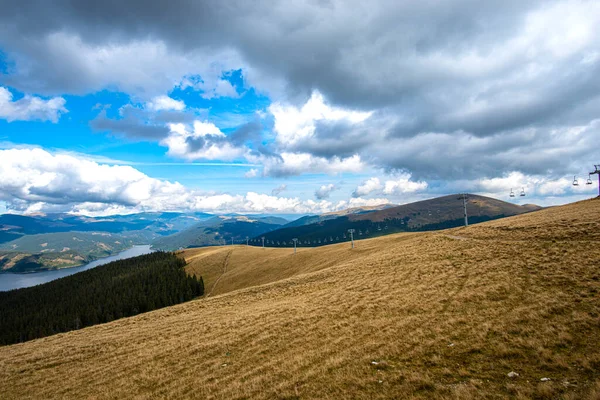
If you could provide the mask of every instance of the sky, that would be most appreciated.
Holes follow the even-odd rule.
[[[315,214],[352,207],[387,203],[400,204],[461,192],[477,193],[520,204],[557,205],[592,197],[598,194],[598,183],[584,184],[600,159],[600,1],[465,1],[256,1],[228,0],[217,2],[143,0],[88,2],[32,0],[0,1],[0,213],[67,212],[88,215],[105,215],[149,211],[168,211],[228,213]],[[509,197],[511,189],[526,196]],[[581,185],[571,185],[575,176]]]

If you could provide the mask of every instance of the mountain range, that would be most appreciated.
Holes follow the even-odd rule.
[[[260,246],[264,243],[268,247],[289,247],[293,245],[293,239],[297,237],[299,246],[312,247],[351,240],[348,229],[354,229],[354,239],[374,237],[397,232],[426,231],[460,226],[464,224],[462,195],[451,195],[404,205],[385,205],[353,208],[317,215],[306,215],[292,221],[276,216],[227,214],[218,216],[204,213],[150,212],[127,215],[118,215],[107,217],[89,217],[66,214],[22,215],[5,214],[0,216],[0,268],[5,271],[21,272],[75,266],[115,253],[135,244],[151,244],[153,249],[171,251],[186,248],[235,244],[245,244],[247,238],[250,245]],[[467,208],[470,223],[475,223],[529,212],[541,208],[533,205],[522,206],[478,195],[468,195]]]
[[[371,210],[358,210],[354,212],[334,213],[304,217],[271,232],[252,238],[251,244],[256,245],[262,244],[262,237],[265,237],[265,244],[272,247],[291,246],[294,238],[298,239],[298,246],[318,246],[350,240],[349,229],[354,229],[353,235],[355,239],[379,236],[397,232],[425,231],[450,228],[464,225],[464,209],[462,195],[450,195],[398,206],[387,207]],[[467,211],[470,223],[476,223],[521,214],[540,209],[537,205],[518,205],[479,195],[467,195]]]

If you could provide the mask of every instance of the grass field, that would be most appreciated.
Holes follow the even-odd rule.
[[[359,242],[353,251],[347,243],[312,249],[289,250],[236,247],[218,247],[184,251],[188,272],[203,275],[207,296],[198,300],[130,318],[0,349],[0,392],[2,398],[209,398],[230,399],[311,398],[328,399],[419,398],[430,399],[531,398],[600,399],[600,199],[596,199],[481,224],[444,231],[393,235]],[[506,375],[512,370],[520,375],[512,379]]]

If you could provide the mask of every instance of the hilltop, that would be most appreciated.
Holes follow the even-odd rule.
[[[375,237],[392,233],[435,230],[464,226],[464,209],[462,197],[458,195],[451,195],[397,206],[379,206],[370,208],[350,209],[342,212],[303,217],[269,233],[263,234],[268,245],[279,247],[289,247],[292,239],[297,237],[299,246],[309,247],[349,241],[348,229],[355,229],[354,237],[359,239]],[[469,194],[467,200],[467,209],[470,224],[517,215],[541,209],[541,207],[534,205],[526,205],[522,206],[483,196]],[[252,244],[262,244],[261,237],[252,239]]]
[[[300,248],[295,256],[292,249],[264,249],[234,246],[187,250],[181,253],[188,262],[188,272],[205,274],[206,298],[130,318],[0,349],[0,388],[6,399],[29,397],[42,398],[84,397],[107,398],[349,398],[451,398],[470,399],[493,398],[598,398],[600,394],[600,269],[600,200],[596,199],[445,231],[395,234],[357,242],[354,251],[345,243],[315,248]],[[514,379],[507,376],[511,370],[519,374]]]

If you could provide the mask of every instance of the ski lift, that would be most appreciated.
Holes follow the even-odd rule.
[[[577,180],[576,176],[574,176],[573,185],[574,186],[579,186],[578,180]]]
[[[590,185],[592,184],[591,175],[590,173],[588,176],[587,182],[586,180],[586,185]]]
[[[522,190],[520,194],[520,196],[526,196],[526,194],[524,190],[524,188],[522,188]]]
[[[511,197],[515,197],[515,195],[511,187],[510,196]]]

